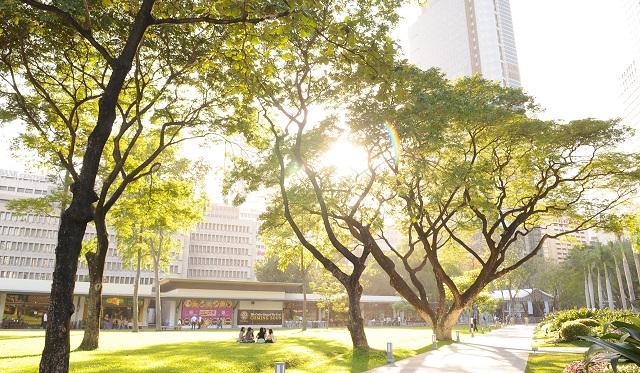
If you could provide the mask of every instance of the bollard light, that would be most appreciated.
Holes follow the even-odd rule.
[[[437,339],[434,333],[432,336],[432,341],[433,345],[432,348],[433,350],[437,350],[438,349],[437,344]]]
[[[533,354],[536,355],[537,350],[538,352],[538,347],[532,347]]]
[[[389,342],[387,344],[387,357],[386,359],[387,363],[393,363],[394,361],[393,353],[392,348],[392,344],[393,343]]]
[[[460,342],[460,332],[458,331],[456,331],[456,341],[459,342]]]
[[[475,330],[471,329],[471,337],[474,338],[474,331]]]
[[[481,333],[484,334],[484,327],[481,327]]]
[[[285,373],[286,362],[276,362],[275,369],[275,373]]]

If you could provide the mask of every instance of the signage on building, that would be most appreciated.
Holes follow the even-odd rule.
[[[238,310],[238,325],[282,325],[283,315],[281,310]]]
[[[46,181],[46,177],[44,176],[27,174],[16,171],[4,169],[0,169],[0,177],[4,177],[11,178],[27,180],[44,181]]]

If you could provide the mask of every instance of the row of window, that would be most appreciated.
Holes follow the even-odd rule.
[[[13,236],[33,237],[42,238],[57,238],[57,230],[21,227],[5,226],[0,226],[0,234],[4,235]]]
[[[8,241],[0,240],[0,250],[30,251],[34,252],[38,252],[53,253],[55,250],[56,244],[46,244],[42,243],[26,242]]]
[[[51,216],[31,214],[24,215],[15,213],[8,211],[0,211],[0,220],[11,221],[23,221],[31,223],[49,224],[54,225],[58,225],[60,218],[55,216]]]
[[[188,274],[190,278],[196,277],[223,278],[228,278],[245,279],[249,278],[248,271],[240,271],[218,270],[209,270],[193,269],[189,269]]]
[[[44,258],[31,258],[27,257],[7,256],[0,256],[0,264],[6,265],[17,266],[45,267],[54,267],[54,259]]]
[[[191,233],[191,240],[214,242],[222,242],[231,243],[248,244],[250,239],[247,237],[230,236],[224,235],[207,234],[197,233]]]
[[[37,189],[27,188],[8,186],[0,185],[0,191],[8,191],[22,193],[31,194],[42,195],[46,195],[48,191]]]
[[[103,276],[103,283],[124,284],[135,284],[135,277],[131,276]],[[79,274],[75,276],[77,282],[90,282],[90,277],[86,274]],[[140,277],[140,285],[152,285],[154,281],[154,278],[144,277]]]
[[[189,264],[200,265],[204,265],[227,266],[241,266],[246,267],[250,264],[248,260],[233,259],[217,258],[195,257],[189,257]]]
[[[33,272],[11,271],[0,271],[0,278],[26,279],[43,280],[52,280],[52,273],[39,273]]]
[[[210,253],[217,254],[240,255],[249,255],[249,248],[235,248],[215,246],[203,245],[190,245],[188,250],[192,253]]]
[[[208,223],[197,223],[197,229],[213,230],[218,231],[238,232],[245,233],[249,233],[249,226],[245,225],[228,224]]]

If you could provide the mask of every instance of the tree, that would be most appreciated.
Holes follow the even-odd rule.
[[[136,281],[134,288],[134,308],[133,330],[138,332],[138,289],[140,272],[143,265],[151,264],[155,275],[155,283],[160,284],[160,270],[164,271],[181,250],[183,242],[175,235],[188,233],[197,222],[202,220],[202,216],[208,206],[207,198],[200,192],[204,184],[204,178],[207,168],[195,166],[187,159],[173,159],[173,152],[167,151],[162,154],[162,165],[152,173],[137,181],[134,190],[122,196],[113,210],[112,216],[115,223],[117,244],[125,262],[129,262],[129,258],[135,261]],[[156,329],[161,330],[162,326],[158,319],[162,313],[159,286],[155,287],[156,312]]]
[[[64,372],[68,370],[70,317],[73,312],[72,298],[76,270],[86,224],[95,219],[98,233],[98,252],[88,258],[94,291],[100,291],[105,249],[108,237],[103,218],[129,182],[133,181],[150,168],[154,159],[149,159],[131,168],[121,167],[126,163],[130,148],[124,141],[138,138],[147,123],[154,122],[156,135],[161,139],[157,154],[170,144],[181,141],[181,130],[204,123],[225,126],[229,132],[242,129],[247,116],[231,109],[238,106],[240,86],[231,83],[243,57],[224,47],[234,42],[230,35],[245,35],[253,25],[265,22],[274,24],[272,32],[283,32],[285,17],[306,17],[299,9],[313,9],[314,3],[305,1],[285,2],[255,1],[250,4],[225,1],[206,6],[196,2],[144,0],[136,3],[125,1],[41,2],[34,0],[8,0],[0,5],[0,69],[3,79],[2,98],[8,101],[2,117],[18,117],[35,130],[24,138],[67,170],[73,180],[70,190],[73,196],[70,204],[61,217],[45,344],[40,371]],[[99,196],[94,189],[105,146],[109,139],[113,140],[113,157],[120,169],[113,170],[103,182],[115,188],[102,188]],[[99,301],[91,301],[89,309],[99,308]],[[118,128],[113,131],[117,115],[121,117]],[[235,116],[235,120],[225,121],[226,116]],[[99,299],[93,292],[89,298]]]
[[[288,50],[272,50],[256,44],[256,54],[262,56],[262,64],[249,70],[247,82],[259,91],[258,100],[265,129],[270,138],[264,140],[267,146],[256,150],[261,153],[252,159],[238,158],[229,173],[225,190],[230,190],[231,182],[244,181],[248,190],[263,186],[277,189],[279,193],[271,204],[271,216],[282,216],[304,248],[310,252],[345,288],[349,299],[349,319],[347,324],[354,348],[369,349],[359,304],[363,289],[359,280],[366,266],[369,248],[361,245],[346,232],[348,221],[358,209],[348,207],[341,190],[345,181],[335,182],[321,155],[339,135],[336,131],[325,137],[320,131],[331,128],[311,119],[314,112],[342,105],[352,92],[357,92],[362,86],[380,83],[394,66],[395,46],[387,34],[398,19],[395,9],[399,1],[367,1],[327,2],[315,14],[313,26],[301,24],[295,26],[295,32],[283,36],[291,44]],[[316,231],[306,231],[303,226],[308,219],[316,220],[325,238],[320,238]],[[317,246],[329,241],[332,251],[327,255]],[[274,71],[279,73],[279,79],[264,79],[264,75]],[[358,205],[368,204],[361,200]],[[365,187],[362,196],[366,196]]]

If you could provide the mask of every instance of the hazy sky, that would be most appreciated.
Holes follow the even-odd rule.
[[[567,120],[588,117],[607,119],[620,116],[619,77],[631,60],[629,49],[630,43],[622,7],[622,0],[510,0],[522,83],[525,90],[536,98],[538,102],[546,111],[541,117],[545,119],[563,119]],[[405,15],[404,27],[414,22],[420,12],[418,6],[405,8],[401,14]],[[403,38],[407,31],[398,30],[398,35]]]

